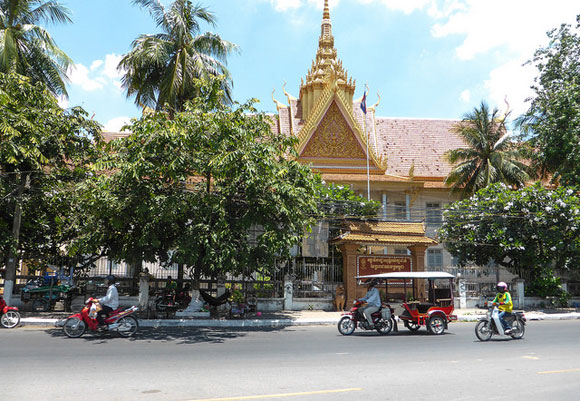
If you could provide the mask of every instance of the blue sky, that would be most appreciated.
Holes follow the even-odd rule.
[[[546,31],[565,23],[572,23],[580,12],[580,2],[574,0],[330,0],[335,46],[343,65],[357,82],[356,97],[362,96],[365,82],[370,88],[369,103],[376,103],[378,90],[382,99],[376,115],[385,117],[459,118],[483,100],[504,110],[506,95],[514,117],[526,110],[525,98],[531,95],[529,88],[537,72],[531,67],[522,67],[538,46],[547,44]],[[277,100],[286,101],[281,88],[286,81],[288,93],[298,97],[300,79],[305,76],[315,55],[320,28],[323,0],[199,0],[213,12],[219,21],[216,28],[204,27],[241,46],[241,54],[230,57],[228,65],[234,79],[234,96],[237,101],[259,98],[258,108],[268,113],[276,110],[270,96],[274,88]],[[120,88],[119,73],[116,69],[120,56],[128,52],[132,41],[140,34],[158,32],[148,13],[126,0],[59,0],[72,11],[73,25],[48,27],[58,44],[76,63],[70,73],[69,98],[63,105],[83,107],[108,130],[117,130],[128,118],[139,117],[140,111]]]

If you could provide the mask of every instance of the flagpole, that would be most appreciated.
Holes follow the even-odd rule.
[[[366,104],[365,105],[364,115],[364,119],[363,123],[366,142],[367,170],[367,198],[370,202],[371,197],[370,196],[370,178],[369,157],[369,136],[367,132],[366,123]],[[368,91],[368,86],[369,85],[365,84],[365,96]],[[366,103],[366,99],[365,98],[365,103]]]

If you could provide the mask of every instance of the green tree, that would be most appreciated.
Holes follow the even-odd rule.
[[[32,84],[30,79],[16,74],[0,74],[0,86],[5,94],[0,97],[0,192],[0,252],[6,256],[6,281],[13,284],[18,257],[34,258],[57,253],[70,237],[71,233],[62,223],[70,210],[69,200],[74,182],[85,177],[85,167],[95,155],[95,144],[100,138],[98,123],[89,120],[85,111],[80,108],[74,108],[65,111],[59,107],[56,100],[43,83]]]
[[[103,248],[110,257],[134,262],[160,260],[188,265],[197,283],[201,276],[209,277],[227,272],[236,273],[259,271],[264,272],[275,267],[277,261],[286,257],[302,231],[316,213],[315,181],[309,168],[287,158],[294,145],[294,140],[282,135],[272,133],[267,116],[257,113],[250,102],[243,105],[225,106],[220,101],[222,94],[220,80],[195,80],[200,96],[171,118],[164,112],[150,113],[130,124],[131,136],[111,143],[107,158],[98,167],[111,173],[98,175],[83,184],[83,210],[92,210],[88,217],[91,229],[78,239],[78,252],[97,251]]]
[[[566,24],[549,32],[549,45],[537,50],[531,63],[537,67],[539,74],[532,88],[535,94],[526,113],[517,120],[525,139],[529,140],[532,151],[530,156],[534,162],[534,166],[542,177],[552,175],[553,181],[566,185],[580,185],[580,18],[579,14],[575,28]]]
[[[458,257],[461,264],[472,263],[479,265],[486,265],[492,260],[530,283],[528,295],[558,295],[545,293],[546,283],[551,283],[553,291],[557,291],[552,270],[566,271],[578,270],[580,263],[580,199],[575,188],[559,187],[555,189],[547,189],[539,184],[516,190],[510,189],[503,184],[494,184],[477,192],[472,198],[452,204],[444,214],[444,223],[439,233],[440,241],[444,243],[451,254]]]
[[[376,217],[381,205],[378,201],[370,200],[370,201],[363,197],[356,195],[348,186],[338,185],[333,183],[327,184],[321,180],[320,176],[317,176],[317,186],[316,199],[318,207],[317,218],[337,218],[352,217],[371,218]]]
[[[37,24],[42,23],[67,23],[71,22],[69,11],[57,1],[39,0],[0,0],[0,73],[17,73],[29,77],[33,82],[43,82],[54,95],[67,95],[66,86],[66,72],[72,60],[58,47],[46,29]]]
[[[500,116],[497,108],[490,110],[486,103],[482,102],[479,108],[465,114],[462,121],[453,126],[452,131],[462,138],[467,147],[447,151],[445,156],[448,161],[455,166],[446,178],[445,183],[452,186],[452,191],[460,193],[462,198],[468,197],[479,190],[493,183],[501,182],[511,186],[520,187],[529,179],[526,166],[522,161],[522,156],[515,143],[510,139],[510,135],[506,127],[506,120],[509,115]]]
[[[236,45],[224,40],[218,35],[210,32],[200,34],[200,20],[215,27],[215,17],[208,9],[198,5],[193,6],[190,0],[174,0],[167,10],[159,0],[133,0],[133,3],[146,8],[163,32],[155,35],[141,35],[132,44],[132,50],[122,58],[118,68],[124,72],[122,83],[127,92],[127,97],[135,96],[135,103],[140,106],[175,112],[183,112],[185,102],[199,96],[198,88],[195,84],[195,78],[207,79],[211,77],[223,76],[227,78],[221,81],[225,101],[231,102],[231,78],[226,66],[227,56],[237,49]]]

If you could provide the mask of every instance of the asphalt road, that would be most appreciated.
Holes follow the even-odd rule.
[[[357,332],[349,337],[341,336],[333,326],[291,327],[280,329],[233,330],[189,329],[142,330],[133,340],[113,336],[67,339],[57,330],[20,328],[0,331],[0,400],[264,400],[314,401],[345,400],[518,400],[535,401],[580,400],[580,320],[529,322],[524,340],[495,340],[485,343],[479,342],[474,335],[474,323],[453,323],[448,333],[441,336],[427,335],[425,331],[411,333],[406,330],[383,337],[373,332]]]

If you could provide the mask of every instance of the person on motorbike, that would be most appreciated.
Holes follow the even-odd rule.
[[[511,315],[513,304],[511,294],[507,291],[508,285],[504,282],[499,282],[496,287],[498,292],[496,296],[492,302],[492,305],[498,305],[499,312],[499,318],[504,330],[504,334],[511,334],[511,327],[505,319],[506,315]]]
[[[108,286],[107,292],[105,296],[98,299],[93,299],[94,304],[98,302],[101,305],[102,309],[97,312],[97,320],[99,324],[99,329],[103,330],[107,328],[104,315],[108,315],[119,307],[119,299],[118,292],[115,285],[116,278],[112,275],[107,275],[105,278],[105,285]]]
[[[373,326],[372,316],[371,315],[379,310],[381,305],[380,293],[376,287],[377,280],[372,279],[368,284],[367,289],[367,293],[364,297],[359,299],[358,301],[363,302],[367,301],[367,305],[359,309],[364,316],[371,327]]]

